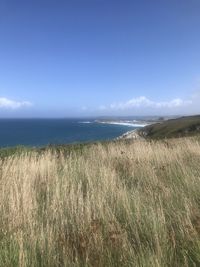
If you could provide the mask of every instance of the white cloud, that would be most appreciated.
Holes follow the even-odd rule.
[[[189,106],[192,104],[192,100],[183,100],[179,98],[173,99],[170,101],[163,101],[159,102],[151,100],[144,96],[139,96],[141,97],[133,98],[125,102],[115,103],[111,104],[111,105],[104,108],[105,111],[105,109],[110,110],[126,110],[143,108],[147,108],[156,109],[165,108],[169,109],[185,107]],[[101,109],[103,108],[99,107],[100,110],[103,110]]]
[[[0,108],[13,109],[18,109],[24,107],[28,107],[32,106],[32,103],[28,101],[15,101],[4,97],[0,97]]]

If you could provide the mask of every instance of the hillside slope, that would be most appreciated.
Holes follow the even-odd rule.
[[[197,116],[189,116],[172,119],[154,124],[147,126],[140,130],[139,129],[139,134],[144,137],[149,138],[156,139],[167,138],[178,137],[191,136],[200,134],[200,115],[195,115]]]

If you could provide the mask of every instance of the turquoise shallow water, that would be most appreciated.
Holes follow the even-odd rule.
[[[110,140],[115,138],[130,130],[134,129],[137,127],[122,125],[114,125],[97,123],[92,120],[70,119],[0,119],[0,147],[4,147],[20,145],[37,146],[41,146],[49,144],[62,144],[83,142],[87,142],[101,140]],[[89,122],[91,123],[84,123]]]

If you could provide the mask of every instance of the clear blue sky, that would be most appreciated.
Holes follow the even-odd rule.
[[[200,0],[139,0],[73,0],[69,1],[33,0],[0,0],[0,117],[59,117],[105,115],[129,115],[195,113],[200,112]]]

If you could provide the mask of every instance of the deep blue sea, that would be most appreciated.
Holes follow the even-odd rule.
[[[115,138],[130,130],[135,129],[136,127],[124,125],[115,125],[98,123],[94,121],[90,120],[76,119],[0,119],[0,147],[7,147],[20,145],[37,146],[42,146],[50,144],[64,144],[84,142],[88,142],[100,140],[110,140]]]

